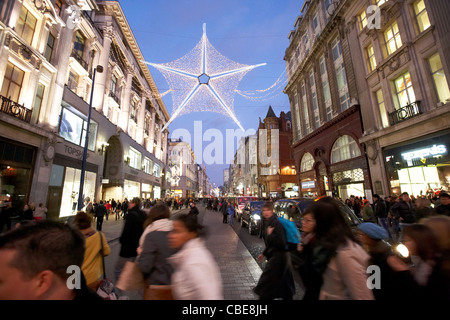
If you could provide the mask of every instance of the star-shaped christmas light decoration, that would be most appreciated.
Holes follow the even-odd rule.
[[[247,72],[257,67],[266,65],[266,63],[255,65],[246,65],[235,62],[221,55],[211,44],[206,35],[206,24],[203,24],[203,35],[201,41],[186,55],[172,62],[161,64],[157,64],[145,62],[159,70],[163,75],[168,83],[173,96],[173,114],[162,130],[163,132],[171,122],[176,118],[181,115],[197,111],[210,111],[219,113],[227,116],[234,120],[237,125],[244,131],[234,112],[234,96],[239,83]]]

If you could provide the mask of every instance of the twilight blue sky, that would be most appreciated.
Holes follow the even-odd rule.
[[[289,42],[287,38],[300,11],[304,0],[119,0],[121,6],[146,61],[156,63],[165,63],[178,59],[190,51],[201,40],[203,23],[207,24],[207,35],[210,42],[222,55],[239,63],[252,65],[266,62],[267,65],[255,69],[246,74],[238,86],[239,90],[252,90],[265,89],[271,86],[285,70],[284,54]],[[209,140],[203,135],[209,129],[217,129],[223,134],[223,146],[222,157],[212,153],[219,160],[219,164],[205,165],[211,182],[219,186],[223,184],[223,169],[229,167],[226,163],[226,129],[238,130],[237,126],[232,119],[213,112],[194,112],[175,119],[169,127],[170,135],[177,129],[185,129],[192,134],[192,144],[194,148],[194,121],[202,121],[202,129],[197,128],[196,141],[200,141],[202,145],[193,149],[198,159],[210,153],[213,146],[219,150],[220,140]],[[234,111],[238,119],[245,129],[258,129],[259,117],[264,118],[270,104],[278,116],[281,111],[289,112],[289,98],[282,92],[284,85],[280,90],[262,101],[252,101],[235,94]],[[160,92],[163,93],[170,88],[160,72],[153,67],[149,66],[150,71]],[[169,114],[173,113],[172,96],[170,92],[163,99]],[[234,144],[233,156],[237,146],[236,140]],[[208,153],[203,150],[209,145]],[[211,145],[214,141],[218,144]]]

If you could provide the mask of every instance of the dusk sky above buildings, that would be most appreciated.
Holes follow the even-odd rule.
[[[268,64],[252,70],[244,76],[237,89],[243,91],[265,90],[274,85],[280,76],[284,77],[278,83],[286,83],[286,77],[284,55],[289,43],[288,36],[303,4],[303,0],[222,0],[218,1],[196,0],[121,0],[120,3],[146,62],[158,64],[170,62],[182,57],[194,48],[201,39],[203,31],[202,26],[206,22],[206,33],[211,45],[225,57],[241,64],[253,65],[263,63]],[[176,118],[169,126],[170,136],[177,129],[185,129],[191,133],[191,144],[198,159],[204,158],[204,149],[213,142],[208,140],[204,134],[209,129],[218,129],[223,135],[223,156],[215,157],[220,160],[219,164],[209,165],[202,161],[211,182],[218,186],[223,185],[223,169],[228,168],[226,149],[226,129],[239,130],[237,124],[230,118],[214,112],[194,112]],[[288,96],[282,92],[285,85],[277,87],[276,92],[272,89],[259,94],[259,101],[245,98],[236,93],[234,97],[234,113],[245,130],[258,128],[259,118],[264,119],[270,104],[278,117],[282,111],[290,112]],[[169,85],[164,77],[155,67],[148,67],[161,94],[170,89]],[[162,97],[169,115],[173,115],[174,107],[171,92]],[[233,156],[237,146],[236,140],[234,144]],[[194,139],[196,139],[198,147],[194,148]],[[194,121],[197,125],[194,138]],[[221,141],[215,141],[218,147]],[[201,120],[201,129],[198,127]]]

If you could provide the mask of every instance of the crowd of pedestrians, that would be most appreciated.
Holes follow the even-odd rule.
[[[119,241],[120,251],[115,267],[115,282],[129,283],[131,275],[142,278],[142,298],[151,300],[166,299],[189,300],[224,299],[220,268],[205,243],[207,230],[200,220],[196,201],[188,201],[188,213],[172,214],[167,201],[150,203],[138,197],[114,204],[102,201],[98,204],[87,201],[85,208],[77,214],[74,220],[65,224],[43,219],[28,220],[0,235],[0,299],[74,299],[95,300],[101,298],[96,293],[104,279],[104,257],[110,254],[111,250],[101,229],[100,218],[126,208],[125,220]],[[354,231],[345,220],[336,199],[325,197],[316,201],[302,213],[302,238],[296,249],[288,250],[286,230],[274,212],[273,203],[267,200],[262,208],[263,228],[261,234],[266,248],[258,258],[268,260],[254,291],[260,300],[284,299],[292,301],[296,288],[294,275],[298,274],[304,290],[303,300],[389,300],[403,298],[423,301],[429,299],[450,300],[450,217],[444,214],[450,200],[446,193],[440,193],[439,204],[428,213],[424,210],[419,221],[417,217],[418,198],[413,205],[404,193],[398,202],[388,204],[375,194],[373,206],[366,201],[360,209],[360,217],[365,220]],[[410,250],[408,259],[400,257],[389,243],[389,215],[398,216],[401,241]],[[226,199],[217,200],[217,211],[223,214],[223,222],[233,225],[235,203]],[[78,289],[67,286],[70,275],[67,271],[70,266],[80,266],[82,272]],[[126,297],[128,290],[115,288],[116,298]],[[133,273],[126,272],[126,265],[134,265]],[[214,210],[214,201],[203,203]],[[292,264],[294,256],[300,263]]]

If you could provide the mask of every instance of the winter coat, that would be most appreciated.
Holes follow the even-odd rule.
[[[266,247],[263,254],[268,260],[262,274],[254,291],[258,295],[261,300],[269,300],[279,298],[292,298],[295,292],[295,286],[292,271],[291,259],[289,253],[285,250],[287,243],[285,231],[283,225],[278,220],[275,214],[264,222],[265,227],[263,231],[263,237],[265,241]],[[272,227],[274,228],[270,236],[267,232],[268,227]]]
[[[348,240],[346,245],[339,246],[334,257],[330,261],[323,275],[323,283],[319,297],[320,300],[374,300],[373,292],[368,288],[367,283],[368,274],[366,273],[369,260],[369,256],[360,245],[352,241]]]
[[[103,275],[103,271],[101,251],[101,246],[103,242],[103,255],[108,256],[111,251],[104,234],[96,231],[90,227],[91,228],[80,230],[85,236],[85,251],[84,260],[81,268],[86,280],[87,285],[92,288],[95,288],[100,282]]]
[[[145,213],[140,210],[137,206],[135,206],[129,210],[126,218],[125,223],[121,236],[119,240],[121,244],[120,257],[129,258],[137,256],[137,249],[139,245],[139,241],[141,236],[143,232],[143,224],[146,218]]]
[[[139,255],[137,261],[146,279],[148,284],[157,285],[166,285],[170,284],[173,269],[167,259],[176,251],[170,248],[169,248],[167,235],[173,228],[172,220],[162,219],[154,222],[147,227],[141,237],[140,242],[141,243],[140,247],[142,250]]]
[[[407,223],[414,223],[415,221],[415,214],[413,209],[412,204],[406,202],[402,200],[400,200],[392,206],[390,210],[391,210],[392,214],[397,218],[403,218],[402,222]]]
[[[378,199],[378,200],[374,202],[374,213],[377,218],[386,218],[388,212],[386,202],[382,199]]]
[[[206,247],[204,240],[200,238],[195,238],[185,243],[181,250],[168,259],[174,270],[171,280],[172,292],[175,300],[223,300],[223,295],[222,282],[220,270],[210,251]]]
[[[95,211],[95,216],[98,218],[103,218],[106,214],[107,216],[107,210],[104,204],[100,204],[96,206]]]

